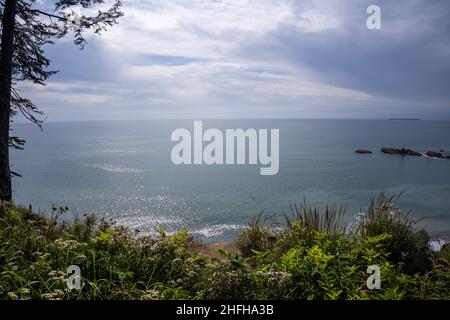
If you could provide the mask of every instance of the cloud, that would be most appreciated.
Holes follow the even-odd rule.
[[[70,120],[172,117],[208,118],[221,117],[385,117],[404,115],[429,118],[450,118],[450,40],[449,6],[446,1],[405,0],[391,1],[379,1],[382,11],[382,30],[370,31],[366,28],[366,9],[371,1],[293,0],[210,0],[130,1],[124,1],[125,16],[119,24],[101,36],[90,36],[86,50],[78,51],[67,39],[46,50],[59,72],[44,89],[26,85],[25,92],[47,111],[50,120]]]

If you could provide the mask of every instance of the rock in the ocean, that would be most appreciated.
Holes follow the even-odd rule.
[[[428,151],[427,150],[426,155],[433,158],[450,159],[450,156],[446,155],[442,154],[444,153],[432,151]]]
[[[372,154],[373,152],[369,150],[363,149],[359,149],[355,151],[355,153],[362,154]]]
[[[381,147],[381,151],[384,153],[391,154],[401,154],[401,150],[400,149],[390,148],[384,147],[382,149]]]
[[[381,150],[383,153],[392,154],[407,155],[416,156],[421,156],[423,155],[419,152],[409,149],[401,148],[403,149],[392,148],[385,147],[381,148]]]
[[[422,153],[409,149],[406,149],[406,153],[407,155],[418,156],[422,156]]]

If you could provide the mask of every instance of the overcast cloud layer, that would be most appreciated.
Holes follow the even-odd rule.
[[[45,111],[50,121],[116,119],[185,118],[342,118],[371,118],[416,117],[430,119],[450,119],[450,2],[446,0],[399,0],[393,1],[333,0],[188,0],[141,1],[123,0],[125,16],[118,25],[102,35],[89,37],[89,43],[83,51],[76,50],[69,37],[48,48],[47,52],[59,74],[51,78],[46,87],[38,87],[28,84],[23,85],[26,94]],[[368,30],[366,26],[368,4],[379,4],[382,11],[382,30]]]

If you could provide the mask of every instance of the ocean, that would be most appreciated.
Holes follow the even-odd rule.
[[[260,212],[274,220],[283,221],[283,213],[288,213],[290,204],[306,202],[323,208],[328,204],[346,205],[347,209],[345,220],[350,223],[360,212],[365,212],[370,200],[382,190],[389,194],[404,192],[398,202],[399,206],[410,212],[435,238],[450,238],[450,160],[421,157],[381,154],[380,147],[410,148],[422,152],[430,150],[450,152],[450,122],[439,121],[371,120],[203,120],[204,128],[232,129],[237,128],[278,128],[280,132],[280,165],[278,175],[261,176],[259,165],[173,165],[170,156],[175,143],[170,140],[173,129],[184,128],[192,131],[194,120],[163,120],[45,123],[43,132],[31,124],[15,123],[13,133],[28,140],[24,151],[12,151],[12,169],[22,175],[13,179],[14,201],[25,205],[32,204],[33,208],[44,214],[50,214],[52,205],[69,207],[66,220],[92,213],[112,219],[144,234],[155,234],[161,225],[168,233],[187,228],[197,238],[205,242],[231,241]],[[369,155],[354,154],[356,149],[370,149],[374,153]]]

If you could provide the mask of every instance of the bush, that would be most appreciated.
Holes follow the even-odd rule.
[[[386,248],[390,254],[389,259],[392,263],[401,265],[403,271],[409,274],[413,274],[418,272],[423,273],[431,267],[431,251],[429,247],[429,237],[425,230],[417,230],[417,222],[411,219],[411,217],[396,206],[393,201],[395,196],[387,197],[383,191],[375,202],[374,198],[369,205],[367,215],[363,216],[359,225],[359,231],[363,237],[375,236],[386,233],[392,236],[386,245]]]
[[[255,218],[237,240],[241,254],[219,251],[225,259],[211,259],[202,255],[185,229],[169,237],[160,229],[160,237],[144,237],[114,223],[91,215],[66,223],[58,222],[58,218],[66,212],[67,208],[56,208],[50,218],[44,218],[32,212],[31,208],[22,208],[9,203],[0,204],[0,299],[450,299],[450,246],[445,246],[439,253],[431,253],[424,247],[427,237],[425,233],[414,229],[415,225],[403,216],[392,214],[393,205],[380,200],[362,221],[357,233],[348,233],[331,215],[329,209],[327,217],[320,217],[318,211],[304,209],[298,219],[290,218],[288,228],[271,229],[261,223],[261,216]],[[67,289],[67,267],[73,264],[80,266],[83,285],[80,291]],[[381,271],[381,290],[370,290],[366,287],[367,269],[369,265],[377,265]],[[421,264],[423,258],[431,264]]]
[[[249,227],[238,235],[235,242],[236,246],[244,257],[249,257],[254,255],[255,251],[260,251],[265,249],[269,249],[276,240],[276,236],[274,232],[269,228],[263,225],[262,220],[263,215],[262,213],[257,216],[249,223]]]
[[[43,299],[139,299],[143,297],[164,298],[190,298],[189,292],[182,287],[191,278],[186,274],[194,269],[198,262],[188,250],[192,240],[184,230],[173,236],[167,237],[163,232],[160,238],[138,237],[125,228],[117,226],[105,220],[98,220],[92,215],[87,215],[81,220],[76,220],[71,224],[55,223],[54,218],[46,219],[31,214],[30,210],[4,203],[0,208],[0,297]],[[66,272],[68,265],[77,264],[81,269],[84,287],[80,291],[68,289],[66,284],[67,276]]]

